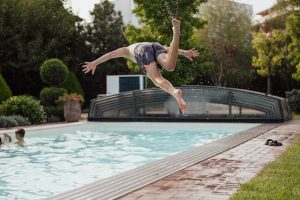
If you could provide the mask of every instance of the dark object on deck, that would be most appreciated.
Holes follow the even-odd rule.
[[[265,144],[265,145],[274,146],[282,146],[282,143],[277,141],[277,140],[268,139]]]
[[[183,91],[185,100],[188,106],[187,112],[183,115],[180,111],[177,102],[174,97],[159,89],[150,89],[138,91],[132,91],[110,96],[102,96],[91,101],[88,120],[92,121],[163,121],[186,122],[214,121],[223,122],[227,122],[231,121],[238,122],[281,122],[290,120],[292,116],[289,108],[286,99],[275,96],[271,96],[256,92],[247,90],[210,86],[186,86],[180,87]]]

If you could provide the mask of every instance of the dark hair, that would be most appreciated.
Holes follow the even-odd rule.
[[[23,138],[25,135],[25,130],[22,128],[21,128],[17,130],[16,131],[15,133],[19,135]]]
[[[2,138],[0,136],[0,146],[2,143]]]

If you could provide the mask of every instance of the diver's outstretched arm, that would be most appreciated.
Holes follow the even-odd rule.
[[[93,75],[95,71],[97,66],[102,63],[114,58],[123,57],[128,57],[129,53],[129,51],[127,47],[123,47],[118,49],[117,49],[106,54],[91,62],[85,62],[85,65],[81,66],[83,67],[83,70],[81,70],[85,73],[92,72]]]

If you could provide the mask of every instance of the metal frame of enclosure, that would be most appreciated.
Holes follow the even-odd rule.
[[[291,119],[291,114],[286,99],[261,93],[245,90],[211,86],[184,86],[180,87],[184,94],[184,98],[188,105],[187,113],[182,114],[177,103],[176,99],[167,93],[159,89],[151,89],[136,91],[125,92],[120,94],[108,96],[102,96],[91,101],[89,115],[88,117],[89,121],[166,121],[187,122],[210,121],[215,121],[256,122],[282,122]]]

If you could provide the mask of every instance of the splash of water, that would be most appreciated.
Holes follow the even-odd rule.
[[[171,8],[168,2],[166,1],[164,1],[164,4],[168,14],[171,18],[177,18],[178,14],[179,7],[178,2],[179,1],[176,1],[175,6],[176,6],[175,13],[173,13]]]
[[[192,112],[196,111],[196,112],[205,114],[209,113],[210,108],[209,107],[209,95],[207,90],[203,89],[191,89],[190,94],[191,95],[187,95],[186,100],[189,106],[188,107],[188,111]]]

